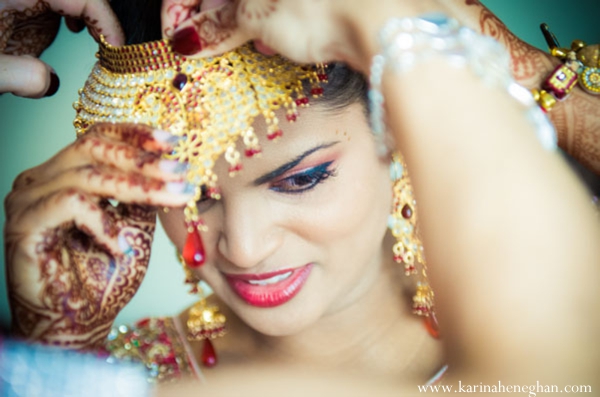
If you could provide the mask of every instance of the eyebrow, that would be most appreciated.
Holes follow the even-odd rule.
[[[312,148],[304,152],[298,156],[294,159],[286,163],[274,170],[265,174],[258,178],[253,181],[253,185],[258,186],[267,183],[283,174],[296,166],[307,157],[312,154],[320,150],[328,148],[337,144],[340,141],[333,141],[335,142],[326,143]]]

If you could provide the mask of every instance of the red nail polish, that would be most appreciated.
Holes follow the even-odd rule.
[[[202,50],[202,46],[199,35],[193,27],[189,27],[175,33],[172,42],[172,46],[174,51],[179,53],[183,55],[192,55]]]
[[[78,33],[82,31],[86,28],[85,22],[81,19],[77,18],[73,18],[67,17],[65,20],[67,27],[72,31],[76,33]]]
[[[58,90],[60,85],[60,81],[57,75],[53,72],[51,72],[50,75],[50,83],[48,88],[45,94],[43,95],[46,97],[53,96]]]

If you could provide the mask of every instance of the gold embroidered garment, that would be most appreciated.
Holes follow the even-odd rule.
[[[105,348],[110,355],[108,361],[121,360],[138,362],[144,364],[148,372],[148,380],[152,382],[169,382],[196,375],[194,368],[195,362],[187,354],[184,342],[177,331],[174,318],[169,317],[162,318],[148,318],[140,320],[132,326],[119,326],[112,329],[107,338]]]

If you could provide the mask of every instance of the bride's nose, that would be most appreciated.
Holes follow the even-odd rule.
[[[278,225],[278,217],[277,212],[272,210],[268,200],[261,199],[253,200],[241,198],[234,198],[230,200],[226,200],[223,204],[223,223],[217,246],[219,253],[235,266],[249,268],[256,266],[272,255],[280,246],[282,239],[281,229]]]

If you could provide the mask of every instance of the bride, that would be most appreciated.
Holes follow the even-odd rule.
[[[178,60],[166,42],[118,48],[103,43],[99,64],[79,100],[77,125],[83,136],[49,161],[20,175],[7,201],[6,252],[15,332],[30,339],[78,349],[101,348],[108,334],[108,350],[117,357],[136,355],[161,381],[192,373],[203,380],[214,374],[198,365],[215,366],[215,373],[243,363],[290,364],[355,371],[415,383],[437,380],[449,365],[448,383],[464,375],[479,380],[591,382],[598,366],[593,328],[598,323],[598,298],[593,281],[598,274],[597,221],[585,193],[555,153],[543,149],[535,133],[552,146],[542,118],[535,126],[525,116],[525,110],[502,87],[490,88],[468,70],[448,66],[441,55],[410,70],[387,68],[369,70],[380,45],[370,40],[391,15],[410,18],[437,9],[468,23],[464,11],[486,13],[478,3],[456,8],[456,2],[382,2],[366,12],[351,1],[342,8],[333,0],[322,4],[324,19],[308,18],[322,31],[332,31],[331,42],[313,41],[305,47],[280,34],[275,40],[270,33],[291,15],[301,20],[304,14],[287,2],[238,2],[179,21],[170,11],[184,6],[174,1],[163,4],[163,29],[175,49],[187,56],[211,56],[254,38],[257,50],[270,55],[272,48],[299,61],[345,61],[365,75],[371,74],[372,89],[380,84],[392,140],[381,136],[376,119],[370,126],[367,114],[382,114],[382,101],[366,100],[366,84],[360,75],[339,64],[309,70],[282,60],[243,47],[210,61]],[[136,291],[146,271],[156,212],[182,259],[192,285],[203,279],[216,293],[176,318],[140,320],[135,326],[110,331],[114,318]],[[208,139],[218,137],[217,114],[229,104],[207,94],[211,86],[194,83],[227,75],[243,82],[257,64],[269,72],[263,83],[252,83],[253,94],[278,87],[274,109],[258,106],[251,129],[236,130],[216,151],[213,163]],[[157,97],[165,107],[127,116],[126,101],[139,95],[142,89],[144,100]],[[183,127],[168,119],[183,97],[185,109],[203,109]],[[309,93],[320,95],[308,108],[295,111]],[[474,41],[493,59],[495,47],[487,41]],[[150,81],[163,72],[171,88]],[[195,92],[216,99],[197,106]],[[440,20],[438,29],[453,29],[452,21]],[[298,80],[308,81],[301,90],[289,91]],[[549,357],[561,357],[560,371],[556,370]],[[137,72],[146,79],[139,89],[134,80]],[[119,101],[109,111],[95,106]],[[411,23],[433,23],[428,19],[410,19]],[[150,126],[131,124],[138,117]],[[106,124],[111,117],[125,124]],[[470,48],[458,48],[471,56]]]

